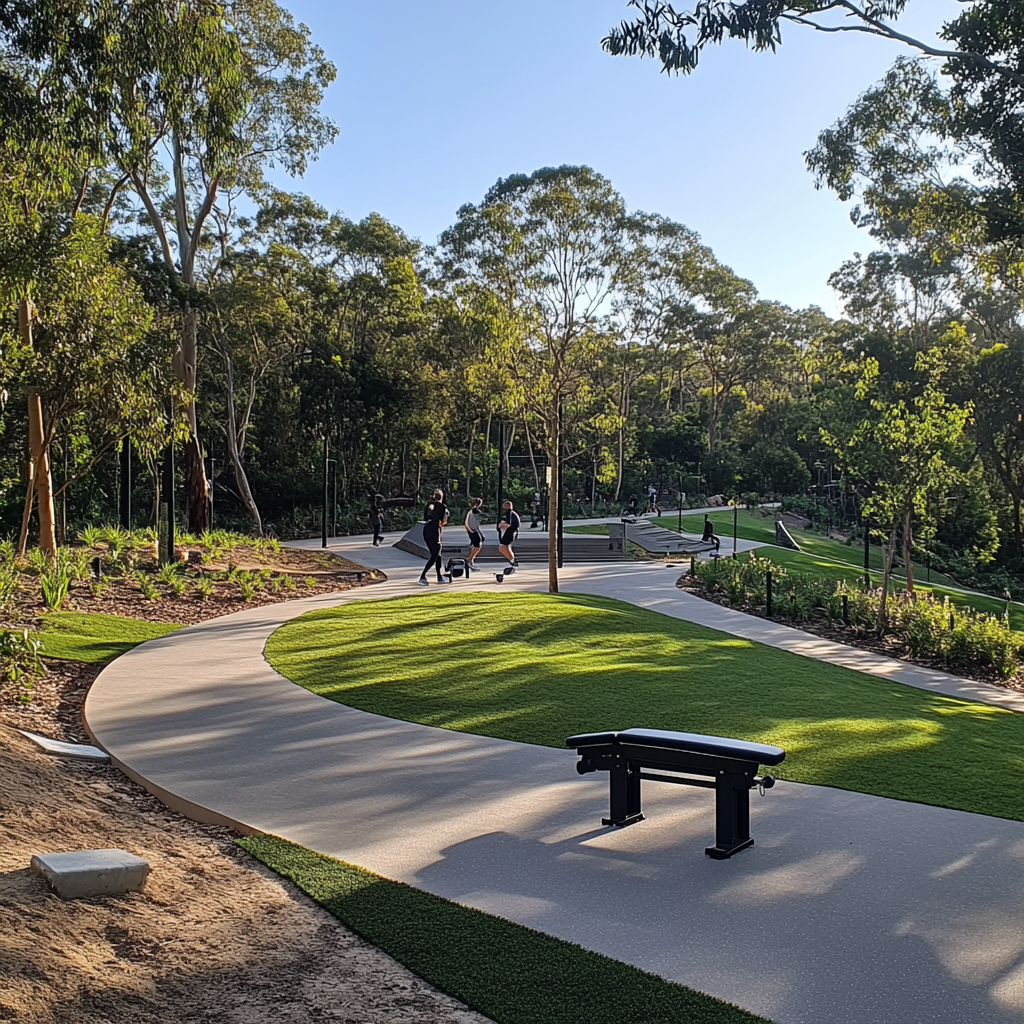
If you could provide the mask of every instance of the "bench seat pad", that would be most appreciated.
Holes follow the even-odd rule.
[[[705,754],[751,761],[771,766],[777,765],[785,759],[785,751],[775,746],[719,737],[662,730],[642,729],[629,729],[624,731],[583,734],[570,737],[566,740],[566,746],[576,748],[610,744],[628,744],[655,748],[684,750]]]

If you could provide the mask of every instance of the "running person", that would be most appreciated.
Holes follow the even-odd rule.
[[[499,553],[508,561],[509,565],[514,567],[518,564],[511,546],[518,534],[521,523],[521,519],[515,511],[511,501],[507,500],[503,503],[504,520],[500,525]]]
[[[468,565],[471,570],[477,570],[476,559],[482,549],[484,541],[481,529],[480,514],[483,498],[475,498],[467,513],[465,521],[465,527],[469,540],[471,550]]]
[[[427,504],[423,535],[424,543],[428,550],[428,557],[418,582],[421,586],[428,586],[427,574],[431,567],[436,567],[437,583],[451,583],[451,576],[442,576],[442,563],[441,554],[442,546],[441,537],[443,526],[447,523],[449,511],[444,502],[444,492],[438,489],[433,492],[433,499]]]

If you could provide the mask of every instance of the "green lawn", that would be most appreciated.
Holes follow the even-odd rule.
[[[500,1024],[683,1024],[763,1024],[765,1020],[711,997],[581,947],[374,874],[275,837],[259,835],[240,839],[238,844],[303,890],[335,917],[421,977]]]
[[[957,700],[817,662],[612,600],[580,595],[449,593],[356,603],[299,617],[272,634],[265,649],[269,662],[289,678],[326,697],[385,716],[518,741],[557,746],[575,732],[642,727],[709,733],[780,745],[789,753],[777,772],[781,778],[1024,820],[1024,715],[986,705]]]
[[[596,535],[608,536],[608,524],[596,524],[573,526],[563,524],[563,531],[566,533]]]
[[[42,645],[41,653],[46,657],[87,662],[108,662],[141,643],[162,636],[181,627],[176,624],[157,623],[136,619],[95,613],[51,612],[42,616],[39,634]]]

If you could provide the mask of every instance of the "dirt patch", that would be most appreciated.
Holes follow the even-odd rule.
[[[1002,678],[992,667],[980,666],[951,668],[940,660],[910,656],[908,643],[901,637],[894,635],[879,636],[876,632],[859,627],[830,622],[826,619],[795,620],[774,613],[769,620],[807,633],[896,660],[976,681],[1024,693],[1024,669],[1009,679]],[[765,608],[748,605],[732,606],[723,594],[710,592],[697,580],[687,573],[677,579],[676,586],[701,599],[760,618],[769,619]]]
[[[424,983],[379,950],[354,935],[295,889],[235,847],[231,830],[194,823],[171,812],[114,768],[69,762],[38,754],[28,741],[0,723],[0,929],[0,1019],[36,1024],[239,1024],[322,1021],[368,1024],[421,1021],[468,1024],[487,1020]],[[27,866],[33,853],[108,847],[122,848],[149,860],[153,870],[143,893],[60,901]]]

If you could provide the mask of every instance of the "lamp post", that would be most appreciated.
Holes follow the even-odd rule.
[[[734,514],[733,519],[733,551],[732,556],[735,561],[737,558],[737,547],[738,525],[738,499],[734,498],[732,502]]]
[[[683,478],[681,472],[679,476],[677,496],[678,502],[678,515],[677,532],[681,532],[682,508],[682,494]]]
[[[213,456],[209,457],[210,465],[209,491],[210,493],[210,529],[213,530],[214,526],[214,486],[215,466],[216,460]]]
[[[130,531],[131,527],[131,439],[127,436],[121,441],[120,460],[120,487],[119,502],[120,524],[123,529]]]
[[[328,499],[329,493],[328,489],[329,469],[329,443],[328,438],[325,434],[323,441],[322,506],[322,548],[328,548]]]

